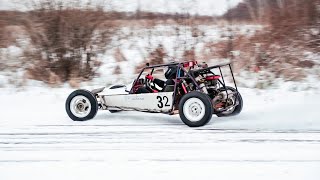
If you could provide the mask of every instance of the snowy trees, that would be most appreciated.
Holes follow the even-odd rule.
[[[4,29],[5,25],[3,21],[0,19],[0,46],[1,48],[4,38]]]
[[[244,2],[246,5],[250,15],[253,20],[257,22],[263,22],[270,21],[273,25],[277,25],[283,21],[290,21],[294,19],[295,23],[310,24],[316,23],[319,19],[319,12],[320,0],[303,0],[305,1],[297,0],[245,0]]]
[[[298,0],[245,0],[240,3],[234,8],[228,11],[225,15],[226,17],[230,16],[236,20],[248,20],[252,21],[256,23],[264,23],[262,24],[270,23],[276,27],[284,23],[287,23],[287,25],[303,25],[307,24],[309,25],[319,23],[320,0],[304,0],[306,1]]]
[[[237,57],[236,60],[240,70],[246,68],[252,71],[259,71],[271,73],[272,75],[271,79],[280,77],[286,80],[291,80],[296,81],[301,80],[307,76],[307,69],[309,69],[317,66],[313,57],[317,57],[320,50],[320,0],[307,0],[303,1],[299,0],[245,0],[244,3],[246,8],[250,15],[250,18],[253,22],[265,25],[263,31],[246,40],[246,42],[240,39],[235,40],[236,50],[242,51],[241,57]],[[244,9],[239,6],[235,9],[231,10],[234,14],[241,14]]]
[[[53,74],[58,77],[58,81],[62,82],[77,79],[89,79],[94,76],[96,67],[100,64],[94,57],[97,52],[104,50],[110,40],[111,36],[115,31],[113,24],[108,22],[108,14],[103,10],[104,4],[94,4],[92,0],[84,4],[80,0],[68,2],[61,0],[45,0],[41,1],[33,1],[31,5],[33,10],[29,12],[29,16],[24,22],[25,29],[31,40],[33,47],[32,52],[26,52],[29,57],[36,60],[31,68],[29,68],[30,73],[35,78],[39,78],[44,81],[50,81],[50,76]]]

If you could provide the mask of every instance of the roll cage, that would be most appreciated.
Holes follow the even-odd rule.
[[[198,76],[202,76],[208,74],[217,75],[211,70],[215,69],[219,69],[219,74],[220,72],[221,79],[218,79],[219,84],[223,87],[226,93],[228,98],[229,94],[227,90],[227,88],[225,80],[224,75],[221,69],[223,67],[229,67],[230,73],[232,77],[233,83],[236,90],[237,96],[239,94],[237,86],[231,65],[231,63],[226,63],[213,66],[211,66],[203,68],[199,67],[197,62],[195,61],[187,61],[189,62],[170,63],[150,66],[148,62],[145,67],[141,70],[137,78],[135,79],[133,84],[129,92],[129,94],[134,94],[135,92],[135,86],[139,85],[138,83],[144,71],[152,69],[151,70],[151,76],[154,72],[155,68],[163,67],[176,66],[178,67],[175,79],[173,79],[174,81],[173,99],[172,112],[174,109],[174,105],[177,104],[176,99],[178,87],[181,85],[181,81],[184,80],[191,80],[193,84],[194,84],[196,88],[195,90],[204,93],[203,89],[200,86],[196,79]]]

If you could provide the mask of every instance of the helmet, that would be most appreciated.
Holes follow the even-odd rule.
[[[173,65],[171,65],[171,67],[170,65],[165,73],[166,80],[167,79],[175,79],[176,78],[177,70],[177,66]]]

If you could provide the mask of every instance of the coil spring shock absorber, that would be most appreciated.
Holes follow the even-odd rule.
[[[190,87],[189,86],[185,80],[183,78],[182,83],[182,87],[183,89],[185,94],[186,94],[191,91]]]

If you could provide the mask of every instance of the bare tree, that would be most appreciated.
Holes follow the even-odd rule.
[[[0,19],[0,47],[4,46],[3,45],[4,39],[4,31],[5,25],[3,21],[3,20]]]
[[[254,2],[256,1],[245,0],[245,4],[247,5],[247,8],[251,17],[251,19],[255,22],[259,21],[258,20],[258,19],[255,6]]]
[[[96,3],[90,0],[85,2],[78,0],[67,2],[60,0],[45,0],[37,1],[33,0],[31,4],[32,9],[29,14],[24,23],[24,27],[30,38],[33,46],[32,53],[26,53],[39,61],[34,61],[32,69],[34,75],[42,75],[40,80],[48,81],[50,73],[56,74],[62,82],[76,78],[85,79],[90,79],[95,75],[95,71],[100,64],[99,60],[93,58],[96,54],[105,50],[107,45],[111,40],[112,35],[115,33],[116,29],[108,13],[104,11],[105,3]]]

